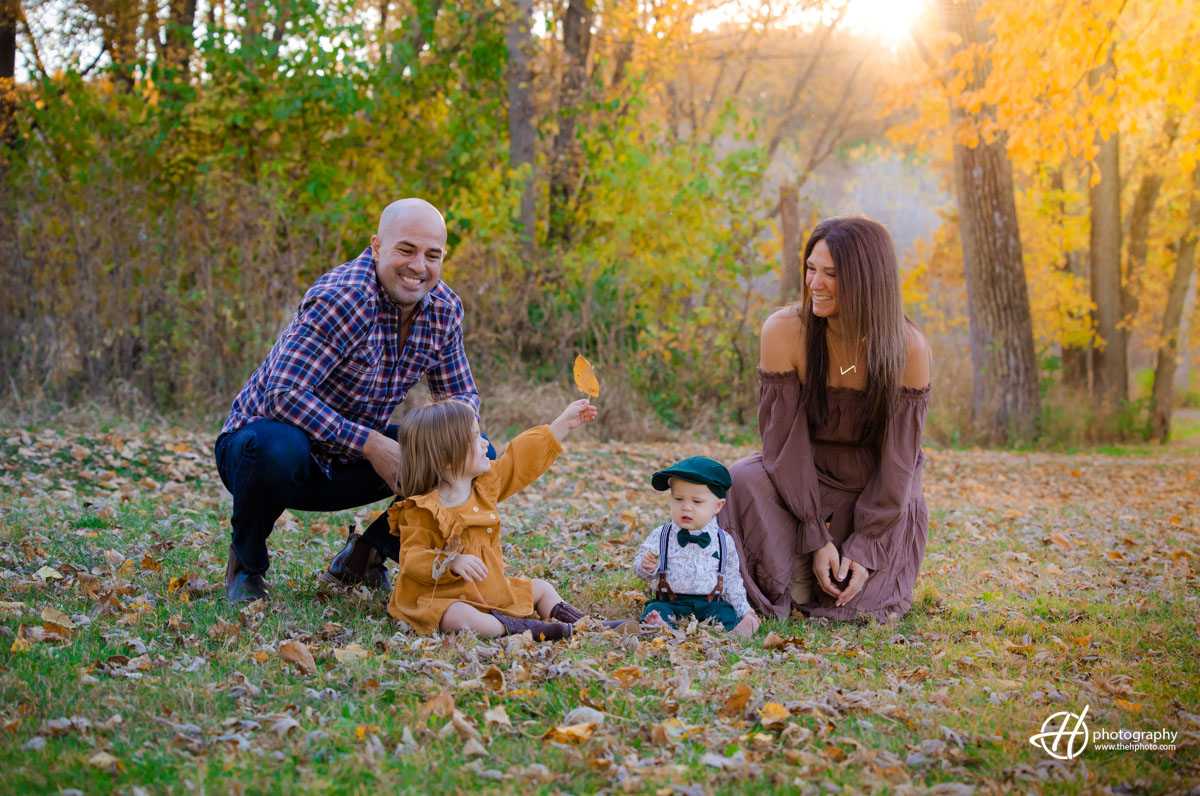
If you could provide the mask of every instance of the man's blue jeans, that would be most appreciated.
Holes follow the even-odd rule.
[[[368,460],[360,459],[344,464],[334,464],[331,477],[327,477],[312,458],[309,438],[301,429],[288,423],[267,419],[257,419],[233,432],[222,434],[216,440],[214,453],[220,478],[233,496],[232,547],[244,570],[250,573],[265,573],[270,565],[266,542],[276,521],[285,509],[326,512],[351,509],[394,496],[392,491],[376,473]],[[398,560],[399,538],[390,533],[385,512],[362,533],[363,540],[388,558]],[[390,424],[383,433],[395,440],[398,427]],[[494,459],[496,454],[489,440],[488,458]]]

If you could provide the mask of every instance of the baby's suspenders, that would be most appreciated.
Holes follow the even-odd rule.
[[[655,573],[658,577],[657,586],[657,597],[661,600],[675,600],[676,596],[667,581],[667,554],[670,536],[667,531],[672,524],[668,523],[660,527],[659,554],[659,563]],[[725,549],[724,534],[718,528],[717,537],[719,551],[717,580],[715,588],[707,597],[707,601],[711,602],[719,598],[723,590],[726,554]]]

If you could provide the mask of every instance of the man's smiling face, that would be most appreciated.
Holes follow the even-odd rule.
[[[371,244],[375,258],[378,282],[385,293],[393,302],[406,309],[416,306],[440,279],[446,244],[446,228],[441,216],[431,205],[420,200],[402,200],[388,207],[381,217],[378,234],[372,237]]]

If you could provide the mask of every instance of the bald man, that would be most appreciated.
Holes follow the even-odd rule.
[[[413,385],[424,375],[435,398],[457,398],[479,408],[479,398],[463,346],[463,309],[459,298],[440,280],[447,237],[443,216],[427,201],[410,197],[393,203],[383,210],[370,246],[358,258],[328,271],[314,283],[264,362],[250,377],[235,400],[214,449],[220,477],[233,496],[232,535],[226,574],[226,594],[231,603],[266,597],[269,557],[266,541],[283,510],[336,511],[365,505],[394,495],[402,462],[395,427],[386,423]],[[353,532],[325,574],[334,583],[387,588],[385,558],[397,559],[399,539],[390,535],[384,515],[360,535]]]

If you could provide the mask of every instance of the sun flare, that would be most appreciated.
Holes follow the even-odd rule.
[[[912,27],[925,11],[929,0],[850,0],[843,23],[847,29],[869,36],[878,37],[882,42],[895,43],[907,37]]]

